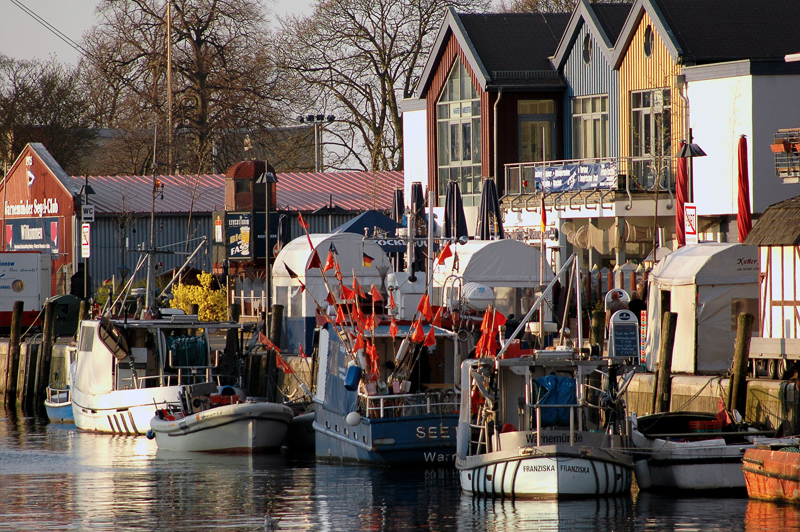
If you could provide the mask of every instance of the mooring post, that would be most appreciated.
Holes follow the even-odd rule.
[[[729,412],[736,410],[744,416],[746,412],[747,386],[747,373],[749,358],[749,348],[753,324],[756,318],[752,315],[747,313],[739,313],[737,321],[737,332],[734,349],[734,357],[732,373],[729,383],[728,399],[726,407]]]
[[[16,403],[17,382],[19,370],[20,346],[20,342],[22,319],[24,304],[22,301],[15,301],[13,305],[9,346],[8,371],[6,377],[6,388],[5,405],[8,407],[14,407]]]
[[[52,356],[52,349],[54,341],[55,307],[55,301],[51,299],[46,302],[45,309],[45,314],[43,328],[43,340],[37,358],[34,387],[34,411],[42,410],[47,387],[49,383],[49,379]]]
[[[674,340],[677,321],[677,313],[669,312],[665,312],[662,319],[661,334],[661,339],[659,347],[659,364],[653,403],[653,413],[665,412],[669,411],[671,390],[671,364],[673,353]]]

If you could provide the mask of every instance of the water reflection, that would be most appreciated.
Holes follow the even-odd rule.
[[[263,531],[265,513],[280,519],[280,530],[337,532],[342,531],[390,532],[411,530],[476,532],[589,530],[640,531],[680,530],[709,532],[735,530],[795,530],[800,519],[800,508],[748,500],[745,495],[717,497],[672,496],[642,492],[628,497],[558,501],[516,501],[474,498],[460,492],[455,470],[424,471],[315,464],[313,459],[274,455],[237,456],[159,451],[153,440],[78,432],[72,425],[49,425],[42,420],[0,413],[0,490],[0,530],[224,530]]]

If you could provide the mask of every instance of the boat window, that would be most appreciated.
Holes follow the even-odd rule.
[[[79,349],[81,351],[91,351],[93,348],[94,331],[94,327],[90,326],[81,326],[80,338]]]

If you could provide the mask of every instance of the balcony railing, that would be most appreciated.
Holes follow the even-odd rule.
[[[605,190],[655,191],[658,182],[658,190],[674,192],[674,159],[669,157],[653,158],[617,158],[582,159],[536,162],[514,163],[505,165],[505,196],[517,196],[542,192],[553,193]]]

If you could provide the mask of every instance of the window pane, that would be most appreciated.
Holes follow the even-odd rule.
[[[632,96],[632,108],[640,108],[641,106],[641,93],[633,93]]]
[[[479,116],[481,115],[481,111],[480,100],[474,100],[472,103],[472,116],[474,117]]]
[[[459,129],[459,124],[450,124],[450,157],[451,161],[459,161],[461,152],[460,148]]]
[[[472,163],[481,163],[481,125],[480,118],[474,118],[472,121]]]
[[[582,148],[582,121],[580,117],[573,117],[573,158],[583,158],[584,154]]]
[[[593,150],[592,157],[599,157],[603,156],[603,152],[602,143],[603,141],[602,124],[600,119],[593,119],[593,126],[594,127],[593,134]]]
[[[650,92],[646,92],[642,94],[642,107],[650,107],[651,105],[651,94]]]
[[[446,104],[438,104],[437,107],[437,119],[448,119],[449,117],[449,104],[444,103]]]
[[[609,155],[608,146],[608,119],[606,114],[601,117],[601,122],[600,126],[602,138],[600,144],[600,152],[596,155],[602,157],[606,157]]]
[[[438,166],[444,166],[448,165],[450,161],[449,154],[449,126],[447,122],[438,122],[437,142]]]
[[[663,154],[667,156],[671,154],[671,116],[670,109],[665,108],[663,112],[662,118],[663,124]]]
[[[461,78],[461,82],[460,99],[464,100],[465,99],[471,98],[472,89],[472,85],[471,80],[469,76],[462,66]]]
[[[641,148],[643,140],[642,137],[642,120],[641,111],[632,111],[632,156],[641,156],[642,152]]]
[[[462,161],[470,161],[471,157],[471,142],[472,138],[471,129],[471,122],[466,122],[461,124],[461,130],[462,148],[463,148],[462,155]]]
[[[643,134],[642,140],[642,144],[643,154],[651,154],[651,144],[652,140],[651,135],[651,115],[646,113],[643,117],[644,119],[642,135]]]
[[[590,101],[588,98],[582,100],[582,114],[586,114],[590,112]]]

